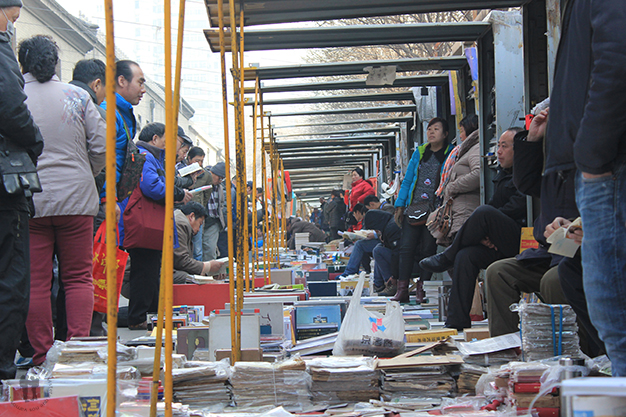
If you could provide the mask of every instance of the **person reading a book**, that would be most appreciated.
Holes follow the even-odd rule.
[[[216,274],[224,263],[214,260],[203,262],[194,259],[193,254],[193,236],[197,234],[202,228],[205,220],[208,215],[208,211],[198,203],[194,201],[190,201],[179,209],[174,211],[175,221],[178,237],[179,246],[174,249],[174,284],[185,284],[191,275],[204,275],[206,276]]]
[[[295,249],[296,241],[296,233],[309,233],[308,240],[310,242],[325,242],[326,234],[320,229],[312,223],[300,220],[299,218],[292,217],[287,220],[287,231],[290,236],[287,243],[289,249]]]

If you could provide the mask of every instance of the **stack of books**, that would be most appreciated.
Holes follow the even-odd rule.
[[[380,373],[375,368],[375,361],[368,357],[330,357],[314,359],[308,362],[308,371],[312,378],[311,390],[313,401],[316,405],[334,405],[346,403],[368,402],[372,399],[377,400],[379,396],[379,385]]]
[[[231,393],[228,381],[230,374],[229,365],[225,362],[207,362],[206,365],[197,367],[177,369],[172,369],[174,399],[183,404],[188,405],[193,409],[205,409],[212,412],[219,412],[231,404]]]

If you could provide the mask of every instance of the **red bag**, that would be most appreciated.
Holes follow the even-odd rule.
[[[93,269],[94,301],[94,311],[103,313],[107,313],[107,290],[106,267],[106,245],[105,241],[106,233],[106,222],[103,222],[96,233],[93,246]],[[117,267],[116,271],[117,279],[117,301],[119,297],[121,291],[125,270],[129,254],[126,252],[116,247],[116,259]]]
[[[132,193],[123,215],[124,227],[124,240],[123,244],[124,248],[140,248],[157,250],[161,251],[163,246],[163,240],[165,213],[165,207],[153,200],[145,196],[137,184],[137,188]]]

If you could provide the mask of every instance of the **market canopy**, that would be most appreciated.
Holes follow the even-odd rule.
[[[355,25],[331,27],[272,29],[245,29],[244,51],[281,50],[317,48],[346,47],[381,45],[467,41],[475,41],[484,35],[491,27],[490,23],[480,22],[468,22],[458,23],[431,23],[380,25]],[[204,33],[213,52],[220,52],[219,29],[205,29]],[[225,30],[225,51],[230,53],[231,35],[229,30]]]
[[[530,0],[383,0],[313,0],[242,0],[235,3],[236,25],[240,25],[239,17],[243,6],[244,26],[297,22],[326,20],[425,13],[462,10],[474,10],[519,7]],[[218,6],[217,0],[205,0],[211,27],[219,27]],[[228,2],[224,2],[223,9],[225,26],[230,26],[230,12]]]

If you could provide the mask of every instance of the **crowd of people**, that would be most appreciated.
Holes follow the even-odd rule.
[[[435,273],[448,271],[452,280],[446,327],[460,329],[471,327],[470,311],[480,269],[486,269],[486,291],[490,334],[494,336],[518,331],[519,317],[508,308],[525,292],[536,292],[546,303],[571,305],[578,316],[583,351],[593,357],[606,351],[612,362],[614,376],[626,376],[624,285],[626,255],[623,240],[626,217],[624,205],[626,126],[622,113],[625,86],[619,70],[626,64],[622,38],[623,7],[616,2],[598,5],[587,0],[567,2],[551,97],[537,111],[527,129],[511,128],[501,133],[497,145],[497,172],[493,180],[493,194],[486,204],[480,205],[481,156],[477,115],[468,115],[460,121],[458,140],[454,145],[447,119],[435,117],[428,124],[425,143],[415,147],[395,199],[387,201],[376,195],[376,186],[360,167],[353,169],[351,190],[333,190],[306,221],[291,217],[287,222],[288,246],[295,247],[295,233],[309,233],[309,241],[340,240],[344,231],[368,230],[367,236],[354,244],[344,275],[370,271],[373,258],[374,291],[406,304],[414,291],[417,303],[424,300],[423,284]],[[106,121],[105,64],[96,58],[77,62],[71,83],[62,83],[56,75],[60,50],[51,36],[36,35],[19,43],[16,60],[11,43],[21,6],[21,0],[0,0],[0,142],[3,174],[0,195],[0,379],[14,378],[16,349],[40,366],[55,338],[87,337],[102,326],[102,314],[94,312],[93,237],[102,224],[107,203],[117,205],[119,246],[130,254],[128,328],[147,329],[146,313],[157,311],[165,213],[165,125],[156,121],[139,128],[133,110],[143,98],[146,80],[139,64],[129,60],[117,61],[115,78],[116,172],[115,196],[106,195],[104,178]],[[236,188],[226,189],[226,164],[204,165],[205,154],[178,125],[176,159],[178,171],[196,163],[201,168],[188,175],[177,174],[175,182],[174,278],[182,284],[193,275],[216,275],[223,265],[217,258],[228,256],[227,230],[229,211],[225,200],[229,192],[236,208]],[[538,198],[541,208],[533,223],[537,247],[520,252],[521,228],[527,225],[527,196]],[[567,237],[583,245],[573,257],[552,254],[547,238],[565,226]],[[256,210],[261,221],[267,202],[260,187],[257,201],[248,201],[249,212]],[[441,209],[446,209],[448,227],[433,229]],[[264,241],[262,226],[251,225],[257,247]],[[55,295],[51,290],[56,264],[60,289]],[[571,222],[581,215],[583,227]],[[15,175],[5,167],[20,168]]]

